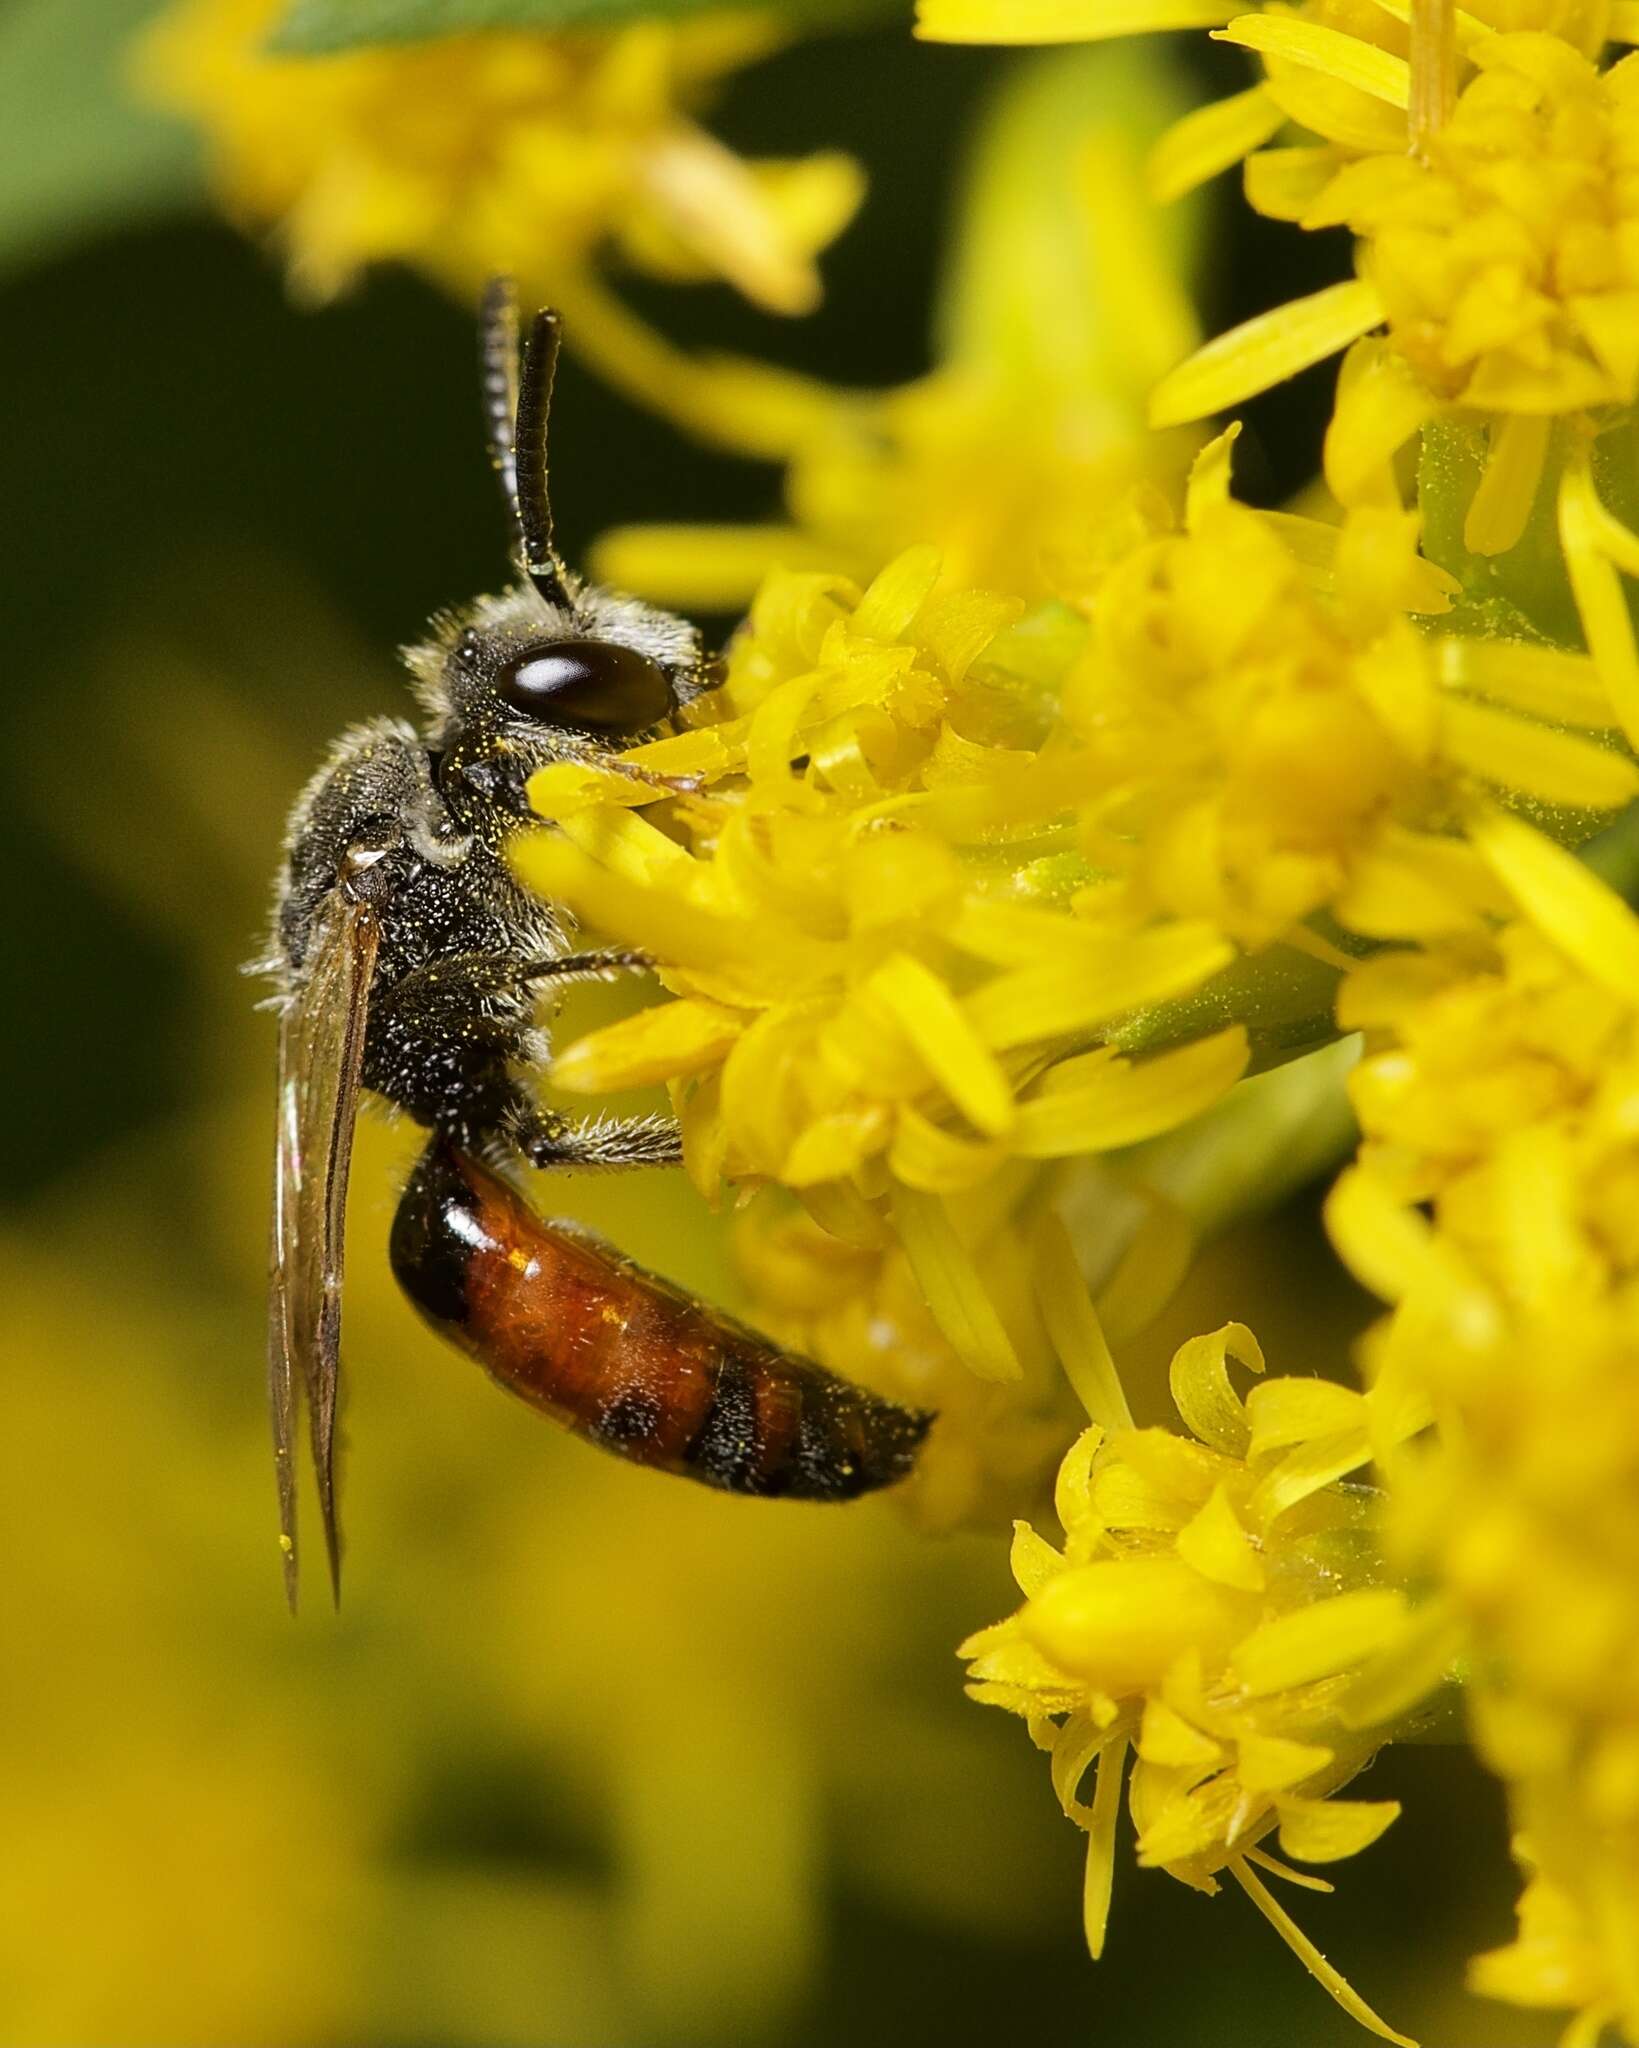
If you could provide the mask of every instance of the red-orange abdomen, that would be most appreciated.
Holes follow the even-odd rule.
[[[511,1391],[572,1429],[621,1455],[739,1493],[841,1501],[905,1476],[931,1421],[781,1350],[749,1329],[640,1267],[579,1226],[541,1219],[515,1189],[466,1155],[436,1140],[414,1170],[394,1222],[389,1253],[398,1282],[426,1319]]]

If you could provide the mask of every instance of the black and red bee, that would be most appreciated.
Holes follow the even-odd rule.
[[[277,1141],[270,1265],[269,1382],[287,1596],[297,1593],[295,1438],[304,1398],[333,1586],[341,1563],[334,1477],[345,1209],[353,1129],[361,1088],[384,1098],[433,1133],[398,1208],[389,1250],[397,1281],[430,1324],[531,1404],[618,1454],[740,1494],[847,1500],[904,1476],[930,1420],[839,1379],[639,1268],[576,1225],[542,1220],[503,1176],[508,1167],[616,1168],[676,1163],[680,1133],[664,1118],[569,1120],[543,1109],[528,1083],[549,1053],[543,1014],[566,983],[648,967],[633,951],[572,951],[566,913],[520,889],[505,860],[508,838],[531,822],[527,778],[555,759],[601,761],[652,732],[717,679],[692,624],[574,576],[555,549],[547,488],[546,427],[559,337],[555,314],[536,314],[520,359],[517,310],[509,287],[494,285],[485,299],[481,355],[490,449],[513,524],[516,583],[438,618],[405,656],[426,722],[382,718],[346,731],[291,812],[267,958],[279,1020]]]

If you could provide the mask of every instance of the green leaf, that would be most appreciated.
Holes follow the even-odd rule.
[[[125,78],[132,35],[155,10],[155,0],[13,0],[0,14],[0,196],[0,265],[15,267],[92,234],[186,205],[197,199],[201,186],[197,142],[189,129],[137,105]]]
[[[274,30],[268,48],[283,55],[316,55],[371,44],[427,39],[478,30],[515,29],[555,30],[618,27],[649,19],[680,21],[722,11],[724,0],[293,0]],[[857,28],[875,20],[910,17],[910,0],[763,0],[763,8],[808,31]]]

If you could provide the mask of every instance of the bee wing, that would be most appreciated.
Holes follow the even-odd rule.
[[[300,1400],[307,1401],[312,1452],[333,1586],[339,1592],[339,1546],[334,1497],[334,1434],[337,1399],[346,1197],[364,1050],[369,991],[379,940],[379,923],[371,906],[351,901],[338,886],[320,908],[312,926],[304,985],[282,1014],[279,1033],[276,1156],[270,1255],[269,1390],[287,1597],[294,1609],[297,1587],[295,1441]]]

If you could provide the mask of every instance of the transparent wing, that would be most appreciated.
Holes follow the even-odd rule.
[[[337,1401],[346,1199],[372,974],[379,941],[378,919],[372,907],[349,900],[338,886],[320,907],[311,928],[305,984],[280,1017],[276,1153],[270,1254],[269,1391],[287,1596],[294,1610],[297,1588],[295,1440],[301,1401],[307,1402],[312,1453],[333,1586],[339,1593],[340,1553],[334,1495],[334,1436]]]

